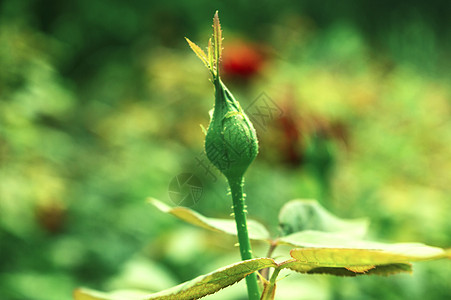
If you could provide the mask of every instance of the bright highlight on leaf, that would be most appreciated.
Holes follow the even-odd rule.
[[[163,212],[168,213],[186,222],[199,227],[217,232],[221,232],[232,235],[237,235],[236,225],[234,220],[213,218],[208,218],[186,207],[171,207],[156,199],[151,198],[147,201]],[[250,239],[257,240],[264,240],[268,241],[270,237],[269,233],[265,227],[260,223],[254,220],[248,220],[248,230]]]
[[[379,265],[395,263],[405,263],[442,258],[446,258],[446,253],[443,249],[419,244],[387,244],[377,249],[363,249],[341,248],[315,248],[293,249],[289,254],[298,261],[320,266],[341,267],[368,266],[373,265]]]

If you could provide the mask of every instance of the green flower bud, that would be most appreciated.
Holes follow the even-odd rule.
[[[242,109],[239,103],[233,96],[218,76],[212,80],[215,86],[215,103],[214,110],[207,132],[205,143],[206,154],[209,159],[228,179],[242,177],[249,166],[258,154],[258,142],[256,132],[251,122]]]
[[[208,42],[207,53],[188,39],[186,39],[191,48],[209,70],[212,76],[212,81],[215,87],[215,106],[206,135],[205,144],[206,155],[213,164],[226,176],[231,192],[239,246],[242,260],[248,260],[253,258],[246,221],[246,208],[243,190],[244,184],[244,173],[255,158],[258,152],[258,141],[254,127],[242,109],[240,105],[222,82],[219,75],[219,66],[222,50],[222,32],[219,20],[218,12],[216,12],[213,21],[213,35]],[[253,273],[246,277],[249,299],[260,299],[260,294],[256,274]]]
[[[226,176],[228,180],[240,181],[249,166],[255,158],[258,152],[258,142],[255,129],[237,101],[222,82],[219,75],[219,66],[222,50],[222,32],[217,11],[213,20],[213,35],[208,42],[207,53],[194,43],[186,39],[191,48],[201,60],[211,73],[212,77],[212,81],[215,87],[215,104],[214,111],[207,132],[205,143],[206,154],[210,161]]]

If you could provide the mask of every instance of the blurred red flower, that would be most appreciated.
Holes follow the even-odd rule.
[[[222,71],[225,76],[238,79],[249,79],[258,74],[262,69],[265,57],[258,47],[260,46],[242,41],[236,41],[234,42],[228,43],[224,50],[222,60]]]

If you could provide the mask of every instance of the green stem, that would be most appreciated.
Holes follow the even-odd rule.
[[[275,297],[276,281],[278,275],[281,270],[281,268],[275,268],[271,277],[270,281],[266,283],[261,300],[274,300]]]
[[[235,219],[236,223],[239,246],[242,260],[247,260],[253,258],[251,246],[249,238],[246,217],[246,208],[244,194],[243,195],[244,177],[239,177],[237,178],[229,178],[228,181],[231,191],[233,202],[233,206]],[[252,273],[246,277],[246,281],[249,299],[252,300],[256,300],[260,299],[260,293],[258,285],[256,273]]]
[[[278,241],[276,240],[272,241],[271,242],[270,247],[266,256],[266,257],[271,258],[272,256],[272,254],[278,245]],[[269,272],[270,268],[266,268],[261,270],[260,271],[260,275],[265,279],[269,279]]]

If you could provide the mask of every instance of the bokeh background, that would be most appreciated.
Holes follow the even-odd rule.
[[[224,32],[223,79],[245,108],[269,102],[275,113],[259,119],[258,132],[262,151],[246,175],[249,216],[264,223],[277,235],[277,211],[286,201],[297,198],[315,198],[340,217],[368,217],[371,221],[369,238],[394,242],[421,242],[440,247],[451,247],[451,43],[450,2],[446,0],[376,1],[287,1],[164,1],[134,0],[25,1],[7,0],[0,1],[0,298],[7,300],[70,300],[73,288],[84,286],[101,290],[134,289],[158,291],[240,259],[233,239],[202,231],[161,213],[145,202],[149,195],[173,205],[168,188],[174,177],[182,173],[196,174],[203,192],[192,208],[209,216],[228,217],[232,210],[224,179],[216,172],[208,173],[204,166],[202,125],[207,127],[214,94],[207,70],[186,45],[185,36],[203,46],[211,33],[212,16],[218,8]],[[336,278],[327,276],[291,275],[279,282],[279,299],[451,299],[451,266],[448,260],[415,264],[413,274],[384,277]],[[215,299],[246,299],[243,283],[219,293]],[[263,256],[267,252],[263,245],[254,244],[256,255]]]

